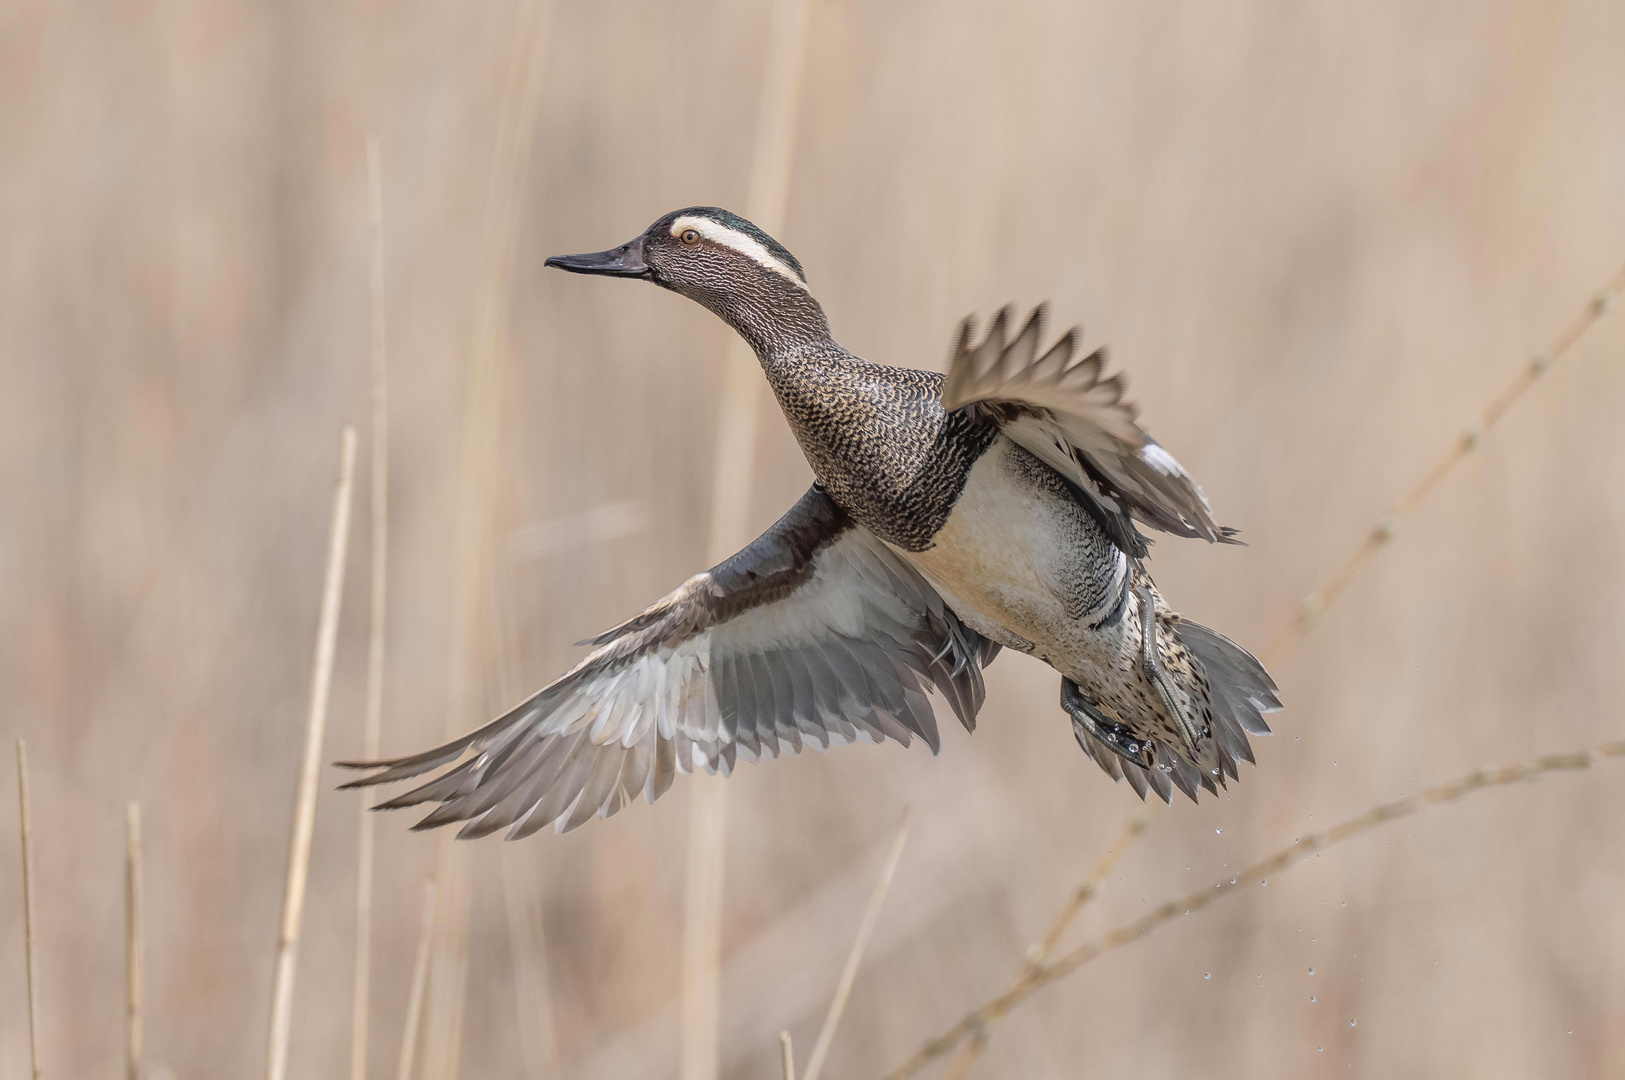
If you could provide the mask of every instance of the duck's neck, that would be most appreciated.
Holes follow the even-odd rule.
[[[700,298],[702,302],[733,328],[750,346],[769,373],[781,362],[832,346],[827,319],[821,306],[803,287],[766,275],[759,287],[732,290],[724,296]]]

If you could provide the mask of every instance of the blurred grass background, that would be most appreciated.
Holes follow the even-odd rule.
[[[367,134],[381,145],[391,381],[391,562],[384,751],[413,751],[550,678],[579,653],[569,644],[639,609],[702,565],[726,328],[699,307],[650,287],[544,273],[545,255],[619,244],[669,208],[745,200],[769,19],[765,3],[78,3],[0,4],[0,735],[31,743],[45,1061],[52,1075],[113,1075],[122,1059],[123,804],[142,802],[146,853],[147,1057],[184,1080],[259,1069],[339,426],[368,416]],[[1249,548],[1159,542],[1152,568],[1176,607],[1258,649],[1435,456],[1620,263],[1625,231],[1625,8],[1606,2],[868,4],[811,0],[784,234],[846,346],[879,362],[940,367],[960,316],[1042,299],[1112,348],[1153,431],[1190,468]],[[1625,862],[1618,777],[1602,771],[1457,805],[1371,836],[1108,957],[1012,1014],[976,1069],[982,1076],[1596,1076],[1625,1070]],[[1122,861],[1085,923],[1107,927],[1335,818],[1474,767],[1603,741],[1622,723],[1625,319],[1595,329],[1444,486],[1277,674],[1289,709],[1230,795],[1167,813]],[[809,1048],[884,848],[908,803],[917,821],[829,1064],[829,1076],[876,1076],[1002,985],[1137,801],[1076,751],[1047,668],[1003,656],[976,737],[946,728],[943,754],[865,747],[743,769],[731,782],[721,1031],[724,1076],[774,1076],[781,1027]],[[621,1077],[675,1072],[687,783],[666,798],[564,836],[462,846],[470,873],[466,1011],[448,1052],[420,1057],[426,1076]],[[329,771],[320,801],[293,1030],[292,1076],[338,1076],[347,1065],[357,803]],[[392,1073],[425,880],[438,847],[397,815],[379,823],[372,1073]],[[359,752],[367,611],[364,502],[356,519],[326,759]],[[20,887],[0,888],[0,1073],[26,1070]],[[763,410],[751,526],[768,525],[810,477],[777,412]],[[459,616],[458,524],[468,452],[486,438],[494,458],[473,608]],[[12,809],[0,810],[0,876],[12,887],[19,852]],[[531,63],[530,105],[513,107],[514,71]],[[497,383],[471,391],[479,353]]]

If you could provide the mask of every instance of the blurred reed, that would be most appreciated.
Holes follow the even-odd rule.
[[[726,841],[726,788],[719,778],[697,777],[690,787],[691,802],[682,953],[680,1080],[715,1080],[719,1067],[721,935]],[[745,215],[770,234],[781,233],[787,202],[806,34],[808,0],[774,0]],[[719,563],[749,542],[748,523],[761,395],[759,364],[747,345],[736,337],[730,343],[713,461],[708,549],[709,563]]]
[[[39,1051],[38,1024],[38,972],[36,950],[36,923],[33,893],[33,862],[32,821],[25,739],[19,737],[16,741],[21,861],[24,915],[25,969],[31,1075],[34,1080],[39,1080],[42,1074]]]
[[[783,1080],[795,1080],[796,1074],[795,1069],[792,1039],[789,1031],[783,1031],[780,1035],[781,1065]]]
[[[423,887],[421,927],[415,955],[396,1073],[397,1080],[412,1080],[420,1024],[431,961],[436,913],[437,890],[435,881],[431,878]]]
[[[507,355],[514,264],[522,204],[540,100],[542,53],[554,7],[545,0],[519,0],[514,12],[499,100],[478,250],[478,275],[472,299],[474,315],[464,382],[454,544],[454,592],[445,737],[455,737],[475,718],[484,719],[492,705],[482,688],[492,649],[484,634],[489,625],[490,542],[494,534]],[[427,1080],[454,1080],[459,1073],[466,994],[472,858],[447,831],[438,838],[436,879],[438,894],[433,970],[426,1004],[424,1066]]]
[[[366,147],[368,212],[370,237],[370,293],[371,468],[370,475],[371,562],[369,638],[361,760],[376,761],[380,754],[387,601],[388,506],[388,413],[384,294],[384,266],[381,170],[377,137],[369,134]],[[358,843],[354,974],[350,1080],[366,1080],[371,976],[371,954],[375,824],[369,793],[358,792],[359,839]]]
[[[125,911],[126,921],[126,1010],[125,1039],[127,1080],[142,1080],[143,1030],[144,943],[142,933],[142,850],[140,804],[132,801],[127,807],[126,820]]]
[[[309,709],[292,826],[283,908],[276,952],[266,1064],[266,1080],[285,1080],[298,944],[303,912],[315,818],[315,809],[344,580],[356,452],[355,428],[346,425],[341,438],[340,471],[333,502],[327,558],[312,669]]]

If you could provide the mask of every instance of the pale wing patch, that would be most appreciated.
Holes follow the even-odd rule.
[[[670,235],[677,238],[686,230],[692,229],[704,237],[739,252],[765,268],[780,275],[804,290],[807,286],[793,270],[777,258],[762,244],[751,236],[723,225],[708,217],[697,215],[685,215],[678,218],[672,223]]]

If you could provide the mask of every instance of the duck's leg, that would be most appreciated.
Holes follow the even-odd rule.
[[[1144,768],[1150,768],[1152,747],[1150,740],[1139,738],[1126,727],[1106,718],[1084,694],[1079,686],[1070,678],[1062,677],[1060,703],[1081,733],[1087,733],[1122,758]]]
[[[1155,689],[1169,718],[1180,733],[1192,762],[1199,760],[1200,754],[1197,743],[1202,733],[1179,706],[1171,680],[1158,661],[1157,654],[1155,605],[1149,584],[1142,582],[1137,589],[1140,606],[1141,630],[1141,663],[1144,674]]]

